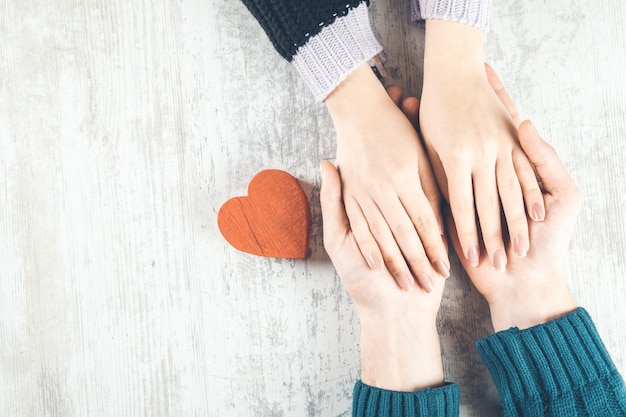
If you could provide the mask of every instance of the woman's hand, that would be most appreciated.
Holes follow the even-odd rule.
[[[471,266],[477,266],[481,257],[481,246],[487,251],[489,260],[496,270],[504,271],[511,254],[521,257],[525,257],[530,248],[527,216],[536,221],[543,220],[545,211],[540,189],[532,167],[518,142],[517,125],[506,103],[502,102],[494,82],[500,82],[490,68],[485,71],[483,48],[483,31],[455,22],[428,20],[426,24],[426,39],[424,83],[420,113],[420,127],[435,175],[443,195],[449,202],[455,222],[462,251],[459,256],[467,260]],[[507,238],[514,250],[506,250]],[[506,225],[501,223],[501,211],[506,219]]]
[[[406,291],[412,291],[415,279],[426,292],[434,289],[437,278],[449,276],[449,263],[446,248],[442,237],[443,223],[440,213],[440,194],[429,163],[415,128],[386,92],[369,67],[366,62],[350,74],[346,80],[335,89],[327,99],[326,103],[334,122],[337,133],[337,166],[341,174],[343,200],[351,231],[360,252],[372,271],[385,271],[384,264],[399,286]]]
[[[365,384],[384,389],[410,392],[443,384],[443,369],[436,323],[436,318],[442,298],[445,279],[435,274],[430,293],[418,288],[411,292],[402,291],[396,284],[392,275],[384,266],[374,269],[370,268],[361,253],[345,209],[339,174],[333,165],[324,161],[321,165],[322,184],[320,197],[323,221],[325,247],[346,289],[356,304],[361,323],[361,379]],[[417,99],[406,100],[408,107],[417,115]]]

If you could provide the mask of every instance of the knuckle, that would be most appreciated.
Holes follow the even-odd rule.
[[[443,247],[443,242],[437,243],[430,243],[428,242],[424,244],[424,249],[426,253],[429,258],[439,258],[434,254],[437,254],[441,252],[445,252],[444,245]],[[432,259],[435,260],[437,259]]]
[[[369,227],[370,231],[373,236],[380,236],[384,233],[387,226],[381,222],[377,221],[374,221],[369,223]]]
[[[523,189],[523,194],[530,196],[539,196],[542,194],[539,185],[536,181],[536,180],[531,183],[531,185],[525,185]]]
[[[434,228],[438,228],[436,220],[431,216],[419,216],[413,220],[413,224],[415,229],[419,231],[427,231]]]
[[[410,264],[410,268],[413,273],[413,275],[416,275],[420,273],[425,273],[429,272],[431,268],[429,263],[421,260],[417,260],[413,262],[408,263]]]
[[[458,213],[462,215],[466,215],[470,213],[473,213],[474,209],[474,200],[464,199],[462,200],[457,200],[451,201],[450,207],[454,213]]]
[[[500,198],[498,194],[494,194],[490,193],[490,194],[485,195],[475,201],[478,209],[481,210],[487,209],[493,207],[500,207]]]
[[[513,175],[508,175],[500,178],[499,177],[498,186],[499,189],[505,192],[513,192],[517,191],[520,187],[519,181],[517,177]]]
[[[394,277],[398,273],[400,273],[406,269],[406,263],[402,257],[397,257],[392,255],[384,254],[383,256],[383,260],[389,271]]]
[[[509,217],[511,218],[507,218],[507,224],[510,225],[510,229],[520,230],[526,228],[527,222],[527,218],[525,213],[523,214],[516,214]]]
[[[476,232],[472,228],[468,228],[460,230],[457,227],[457,235],[461,243],[462,242],[472,242],[476,240],[477,238]]]
[[[408,238],[417,234],[415,227],[411,224],[412,225],[404,224],[399,224],[394,226],[393,226],[392,230],[393,234],[396,239],[400,239],[402,240]]]
[[[486,244],[500,244],[502,241],[502,236],[500,230],[486,230],[488,231],[483,230],[483,238]]]

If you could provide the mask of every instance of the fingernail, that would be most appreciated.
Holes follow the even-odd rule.
[[[410,274],[400,273],[398,275],[398,280],[401,284],[400,285],[401,289],[408,293],[412,292],[412,291],[414,287],[414,280]]]
[[[525,257],[527,254],[529,248],[529,244],[528,240],[525,236],[518,234],[515,238],[515,247],[517,255],[521,257]]]
[[[503,249],[500,249],[496,250],[493,257],[493,261],[495,269],[500,272],[504,272],[506,268],[506,266],[507,260],[506,255]]]
[[[545,218],[545,212],[541,204],[537,203],[534,203],[532,207],[534,221],[543,221]]]
[[[434,282],[430,276],[426,274],[418,274],[417,278],[421,286],[427,293],[431,293],[433,289],[434,283]]]
[[[373,270],[377,269],[379,264],[376,258],[371,254],[366,254],[366,256],[365,257],[369,267]]]
[[[434,264],[437,271],[442,277],[447,278],[451,275],[448,268],[445,263],[441,260],[437,260]]]
[[[467,258],[469,262],[472,267],[477,267],[479,263],[479,252],[477,246],[473,246],[469,248]]]

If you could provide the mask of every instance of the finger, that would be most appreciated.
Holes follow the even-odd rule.
[[[401,108],[403,112],[416,129],[419,127],[419,115],[420,101],[415,97],[406,97],[402,102]]]
[[[442,213],[441,212],[441,206],[442,196],[431,168],[428,160],[425,155],[419,158],[419,176],[423,191],[433,211],[437,221],[440,235],[444,236],[445,225]]]
[[[476,206],[479,219],[481,232],[485,248],[496,270],[503,272],[506,268],[507,259],[505,253],[500,219],[501,215],[500,202],[496,180],[496,176],[494,175],[495,167],[482,167],[473,177]]]
[[[533,124],[528,119],[520,125],[519,131],[520,143],[524,151],[533,165],[539,179],[547,193],[553,195],[565,190],[569,191],[575,189],[578,194],[577,187],[553,148],[541,138]]]
[[[525,257],[529,249],[528,225],[521,186],[514,167],[512,159],[505,158],[504,160],[498,161],[496,166],[497,184],[499,194],[505,216],[510,239],[516,254],[521,257]]]
[[[414,227],[418,234],[422,246],[427,257],[435,271],[444,278],[449,277],[449,272],[450,266],[446,248],[442,236],[438,218],[435,213],[440,214],[439,198],[437,198],[433,205],[424,194],[417,192],[410,192],[400,196],[400,200]],[[411,264],[412,268],[421,268],[417,271],[424,271],[429,268],[422,264],[423,259],[418,259],[415,265]]]
[[[502,82],[491,66],[485,62],[485,68],[488,81],[494,91],[502,103],[505,107],[512,118],[516,126],[520,126],[521,120],[514,103],[506,91]]]
[[[464,257],[469,261],[470,265],[474,267],[478,266],[480,254],[478,235],[476,224],[476,214],[474,206],[474,198],[472,181],[470,176],[465,176],[457,172],[451,172],[450,178],[455,179],[448,184],[450,203],[450,209],[456,225],[456,229]]]
[[[514,151],[513,160],[514,165],[519,182],[521,186],[528,216],[535,221],[543,221],[545,217],[545,206],[541,188],[533,168],[525,153],[520,149],[518,153]]]
[[[356,200],[349,198],[344,202],[346,209],[347,216],[349,220],[349,224],[358,247],[364,259],[372,270],[376,270],[382,265],[381,261],[382,255],[375,239],[372,235],[369,228],[368,223],[360,206]]]
[[[440,194],[443,199],[449,202],[449,198],[448,181],[447,176],[440,158],[436,152],[432,148],[428,147],[428,155],[431,168],[437,183]]]
[[[332,251],[333,244],[344,239],[347,235],[349,231],[349,222],[342,202],[341,183],[338,171],[333,164],[327,161],[323,161],[320,166],[322,182],[320,192],[320,202],[323,220],[323,229],[324,245],[327,251]]]
[[[440,209],[441,197],[441,193],[434,176],[430,162],[426,156],[426,152],[420,152],[418,156],[418,166],[420,181],[425,195],[434,211],[439,228],[440,234],[444,236],[444,220]],[[405,115],[417,130],[419,127],[419,112],[420,100],[414,97],[406,97],[402,103],[402,110]]]
[[[405,291],[410,292],[413,290],[415,281],[390,228],[380,209],[372,200],[360,203],[361,210],[367,221],[369,231],[376,241],[381,252],[383,261],[389,271],[394,278],[399,287]]]
[[[402,99],[403,94],[402,89],[400,86],[396,85],[391,85],[387,87],[386,88],[387,93],[394,103],[399,107],[400,107]]]
[[[456,253],[458,258],[462,265],[465,270],[469,271],[469,266],[476,267],[476,265],[471,265],[470,261],[467,257],[462,247],[458,234],[456,224],[453,217],[450,206],[444,205],[442,213],[446,221],[445,223],[446,225],[447,235],[450,239],[453,248]]]
[[[426,254],[416,227],[398,197],[389,197],[379,203],[378,207],[383,215],[395,242],[401,252],[402,258],[409,267],[412,275],[426,292],[431,292],[434,286],[434,282],[433,277],[436,272],[433,268]],[[433,215],[421,217],[416,220],[424,222],[418,226],[425,228],[434,225],[436,228],[436,221]],[[392,263],[399,263],[399,260],[391,260]],[[388,250],[383,247],[383,254]]]

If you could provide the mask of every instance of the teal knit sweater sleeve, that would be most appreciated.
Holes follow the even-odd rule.
[[[459,398],[460,394],[458,385],[450,383],[438,388],[421,390],[416,392],[401,392],[385,390],[369,386],[358,381],[354,387],[352,417],[420,417],[424,416],[433,417],[459,417]]]
[[[501,397],[505,417],[514,416],[626,416],[626,387],[598,334],[589,314],[580,307],[572,313],[544,324],[520,331],[514,328],[497,333],[476,343],[477,348],[492,376]]]

